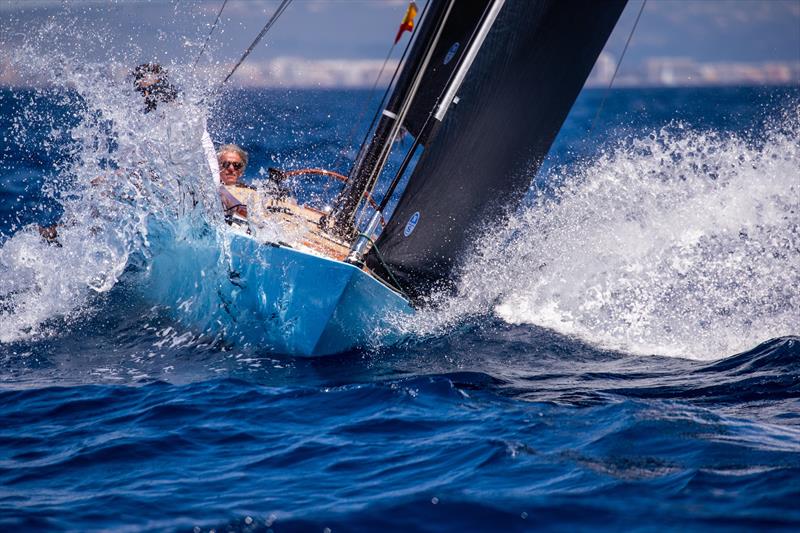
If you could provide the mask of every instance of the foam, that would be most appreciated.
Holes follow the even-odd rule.
[[[410,329],[419,335],[440,332],[469,317],[490,311],[509,324],[533,324],[584,340],[597,346],[637,354],[656,354],[712,360],[748,349],[769,338],[797,333],[800,317],[800,179],[800,107],[770,128],[763,142],[748,141],[740,137],[690,129],[684,124],[672,124],[651,134],[624,140],[592,162],[548,175],[549,190],[532,190],[532,201],[502,227],[488,230],[460,277],[455,296],[436,296],[437,308],[420,313]]]
[[[58,230],[59,246],[45,244],[34,227],[22,228],[1,245],[0,256],[0,342],[13,342],[39,335],[55,334],[46,325],[54,318],[71,319],[91,311],[93,295],[110,291],[119,281],[134,256],[147,258],[155,244],[149,237],[149,228],[156,223],[176,238],[196,237],[198,226],[215,227],[220,217],[216,186],[204,157],[201,143],[208,103],[204,98],[209,87],[197,81],[180,65],[168,65],[172,81],[180,84],[183,94],[177,102],[161,105],[156,111],[144,114],[141,96],[133,91],[128,73],[135,64],[135,49],[102,63],[87,63],[80,57],[83,29],[59,19],[32,33],[11,54],[15,68],[30,79],[47,80],[47,88],[39,90],[51,101],[55,100],[68,109],[69,120],[52,124],[51,143],[61,143],[60,151],[66,155],[48,177],[45,189],[64,207]],[[27,120],[21,120],[15,133],[17,143],[25,144]],[[94,27],[91,38],[103,41],[103,32]]]

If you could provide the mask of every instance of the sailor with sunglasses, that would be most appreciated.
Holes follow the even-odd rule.
[[[217,155],[220,172],[220,183],[219,194],[225,210],[226,219],[234,215],[244,218],[248,216],[247,204],[249,203],[254,192],[252,188],[245,184],[241,180],[248,162],[248,153],[235,144],[226,144],[219,148]]]

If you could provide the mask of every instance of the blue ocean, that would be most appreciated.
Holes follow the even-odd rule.
[[[38,89],[0,89],[0,529],[38,531],[320,531],[755,531],[800,529],[800,90],[796,87],[746,88],[590,89],[583,90],[521,209],[482,234],[453,291],[397,325],[401,340],[324,358],[291,358],[263,346],[242,345],[183,323],[177,309],[149,301],[138,286],[156,241],[140,229],[151,220],[172,220],[179,188],[162,188],[115,207],[95,192],[101,182],[123,189],[138,178],[129,169],[138,164],[164,176],[181,175],[181,187],[205,194],[186,169],[198,152],[173,129],[163,139],[157,122],[174,118],[139,114],[134,96],[89,68],[65,74],[70,83]],[[364,90],[228,90],[212,98],[180,79],[189,116],[206,115],[214,143],[238,143],[250,152],[247,180],[263,178],[269,168],[323,167],[347,173],[379,98]],[[306,180],[293,184],[300,198],[325,202],[337,191],[335,183]],[[43,241],[36,227],[61,222],[60,245]]]

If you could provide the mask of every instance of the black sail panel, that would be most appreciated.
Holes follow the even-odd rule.
[[[470,245],[475,234],[505,210],[518,204],[539,168],[623,9],[627,0],[506,0],[485,40],[437,134],[426,147],[389,222],[376,243],[380,255],[373,249],[366,257],[367,265],[383,278],[399,284],[401,289],[413,297],[424,296],[438,282],[450,279],[463,251]]]
[[[460,62],[471,38],[475,33],[485,13],[491,4],[490,0],[471,0],[467,2],[456,1],[444,26],[440,37],[431,57],[431,61],[423,74],[423,80],[413,100],[412,106],[403,123],[404,128],[416,138],[421,135],[431,111],[435,106],[453,72]]]

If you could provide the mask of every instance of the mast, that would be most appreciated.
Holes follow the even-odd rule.
[[[378,209],[381,213],[385,210],[406,170],[418,146],[426,144],[432,139],[450,107],[458,102],[456,94],[472,64],[484,40],[506,0],[494,0],[487,9],[486,14],[469,43],[467,51],[455,70],[451,74],[441,97],[436,99],[436,105],[425,118],[424,123],[417,127],[418,132],[415,136],[415,141],[409,151],[392,181],[389,185]]]
[[[397,83],[384,110],[370,142],[362,147],[356,164],[349,174],[347,183],[334,202],[334,209],[330,217],[334,231],[342,235],[347,235],[353,232],[353,221],[359,205],[365,193],[371,190],[387,159],[392,146],[420,83],[431,53],[441,33],[442,28],[452,8],[454,0],[429,0],[431,4],[430,9],[418,30],[407,61],[402,70]]]

